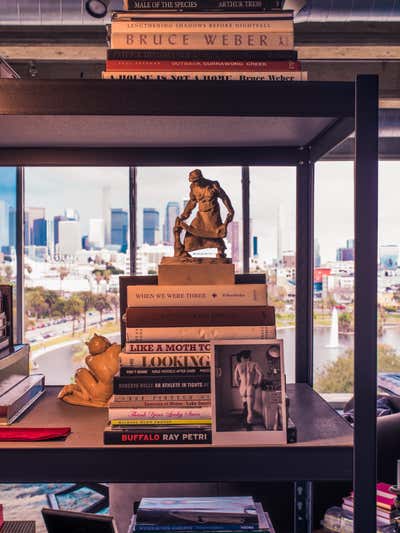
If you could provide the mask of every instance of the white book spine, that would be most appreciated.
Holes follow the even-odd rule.
[[[231,326],[209,327],[193,326],[195,327],[179,327],[157,328],[126,328],[126,335],[127,342],[156,341],[170,341],[168,340],[183,341],[188,339],[195,340],[216,340],[239,339],[273,339],[276,335],[276,330],[275,326]]]
[[[220,32],[224,33],[235,32],[254,32],[277,33],[292,33],[294,30],[294,25],[292,20],[258,20],[242,18],[237,20],[233,19],[217,20],[210,19],[184,20],[158,20],[140,19],[139,16],[136,20],[130,21],[122,20],[112,22],[111,32],[118,33],[173,32],[173,33]]]
[[[211,396],[208,392],[203,394],[173,394],[137,395],[118,395],[113,395],[109,406],[112,407],[116,404],[129,402],[136,403],[143,403],[142,407],[154,407],[147,404],[151,402],[157,403],[158,402],[211,402]],[[133,406],[137,408],[137,405]],[[168,407],[174,407],[172,405]]]
[[[127,307],[134,307],[186,306],[263,306],[267,305],[267,288],[265,284],[243,284],[239,285],[220,285],[214,286],[200,285],[184,286],[132,285],[127,287]]]
[[[181,354],[185,355],[191,353],[210,353],[211,348],[209,343],[198,342],[167,343],[160,342],[158,343],[127,343],[125,346],[125,350],[121,353],[134,354],[146,354],[159,353],[166,354],[168,353]]]
[[[187,50],[293,50],[294,46],[294,36],[292,32],[288,33],[273,32],[269,33],[263,32],[205,32],[194,32],[186,32],[154,32],[120,33],[112,32],[111,37],[111,49],[123,49],[174,50],[172,49]]]
[[[116,71],[110,72],[102,71],[102,79],[121,80],[156,80],[160,81],[164,80],[173,81],[189,81],[193,80],[202,81],[296,81],[306,81],[308,77],[308,73],[304,71],[276,72],[259,72],[255,71],[243,72],[222,72],[217,71],[209,72],[184,71],[166,72],[136,72],[128,71],[124,72]]]
[[[116,420],[162,420],[171,419],[176,420],[183,419],[187,420],[196,419],[204,419],[211,418],[211,407],[202,407],[198,408],[150,408],[152,409],[144,408],[115,408],[109,409],[109,421]]]

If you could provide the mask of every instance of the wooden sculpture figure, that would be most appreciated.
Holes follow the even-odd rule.
[[[113,382],[113,376],[119,371],[119,355],[122,347],[118,344],[111,344],[108,339],[95,333],[88,343],[89,355],[86,357],[85,361],[88,368],[79,368],[75,374],[75,383],[63,387],[58,396],[62,400],[71,404],[95,407],[106,407],[109,400],[112,394]]]
[[[190,198],[181,215],[177,217],[174,229],[174,257],[191,257],[189,253],[191,251],[207,248],[217,248],[217,258],[223,259],[226,257],[225,252],[226,247],[224,242],[224,238],[227,234],[227,227],[234,217],[234,210],[228,196],[217,181],[212,181],[204,178],[200,169],[195,169],[189,173],[190,189]],[[219,198],[228,211],[225,221],[222,222],[219,203]],[[183,222],[189,217],[197,205],[198,211],[190,224]],[[180,239],[181,230],[186,230],[184,238],[183,245]]]

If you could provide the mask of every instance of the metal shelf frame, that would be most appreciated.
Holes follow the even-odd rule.
[[[122,146],[84,144],[54,143],[49,132],[47,143],[34,144],[34,140],[26,137],[21,126],[21,139],[9,142],[4,134],[0,136],[0,165],[17,166],[85,165],[106,166],[173,166],[194,164],[255,166],[295,166],[297,170],[296,339],[296,382],[312,385],[313,368],[313,296],[314,204],[314,164],[355,130],[355,386],[355,410],[353,480],[355,495],[355,533],[376,533],[375,502],[376,472],[376,420],[375,416],[377,360],[376,307],[377,303],[378,155],[378,80],[376,76],[362,75],[354,83],[328,82],[259,83],[155,82],[149,84],[137,82],[112,82],[73,80],[59,81],[0,80],[0,132],[16,118],[22,126],[36,123],[39,131],[44,117],[57,124],[65,138],[72,134],[68,118],[91,121],[97,117],[111,117],[116,125],[127,117],[150,119],[166,120],[173,132],[179,125],[190,129],[187,122],[210,118],[210,130],[224,127],[224,120],[235,117],[245,126],[261,118],[265,121],[266,139],[278,135],[278,141],[270,144],[262,137],[250,146],[243,132],[243,146],[230,146],[221,139],[220,143],[187,145],[183,139],[170,145],[134,142]],[[295,141],[285,145],[284,121],[298,128]],[[214,454],[215,464],[225,464],[220,452],[209,450]],[[245,169],[242,173],[243,186],[248,191],[248,173]],[[268,460],[268,448],[263,452],[257,451],[260,460]],[[177,455],[175,450],[161,450],[164,457]],[[246,449],[241,452],[236,449],[227,455],[239,455],[252,452]],[[78,454],[76,450],[69,459],[74,462]],[[131,186],[130,195],[135,195],[135,187]],[[311,137],[301,132],[314,132]],[[267,131],[272,124],[274,131]]]

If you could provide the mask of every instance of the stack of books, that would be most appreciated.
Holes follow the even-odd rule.
[[[376,501],[377,525],[380,527],[386,526],[395,523],[399,523],[400,513],[398,507],[397,496],[389,491],[391,485],[381,482],[377,484]],[[342,508],[344,516],[348,520],[352,521],[354,509],[354,495],[353,492],[348,496],[343,498]]]
[[[102,75],[103,79],[131,80],[266,81],[295,81],[307,79],[307,72],[303,72],[294,47],[294,32],[293,11],[280,9],[282,2],[278,0],[124,0],[125,10],[113,12],[109,33],[110,48],[107,52],[106,68]]]
[[[211,444],[211,421],[210,340],[221,339],[275,339],[275,317],[274,308],[267,305],[267,291],[265,283],[255,284],[209,286],[205,285],[131,285],[127,287],[126,332],[125,348],[120,355],[120,370],[113,383],[113,396],[109,405],[109,422],[104,434],[104,444]]]
[[[214,532],[220,531],[227,532],[251,531],[255,532],[274,533],[274,529],[268,514],[259,502],[254,502],[253,497],[246,496],[242,497],[217,497],[177,498],[143,498],[140,503],[130,529],[131,532],[171,532],[182,531],[189,532],[193,531]]]

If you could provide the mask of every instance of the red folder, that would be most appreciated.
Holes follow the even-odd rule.
[[[68,436],[71,431],[70,427],[36,428],[5,427],[0,429],[0,441],[41,441],[59,439]]]

